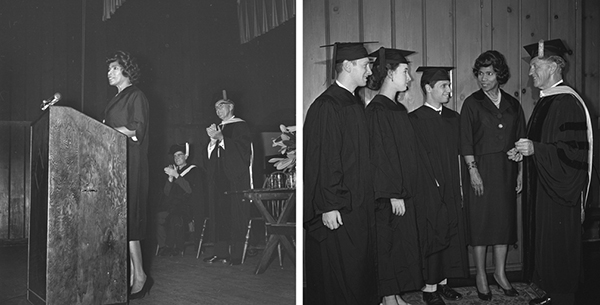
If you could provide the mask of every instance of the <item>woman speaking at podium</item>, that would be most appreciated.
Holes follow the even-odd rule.
[[[140,70],[134,58],[129,53],[122,51],[117,51],[107,59],[108,69],[108,80],[110,85],[118,89],[117,93],[110,101],[104,111],[104,123],[127,136],[128,182],[128,239],[130,255],[131,274],[129,299],[143,298],[150,289],[153,283],[152,278],[147,277],[143,269],[140,241],[146,237],[146,211],[148,195],[148,131],[149,110],[148,101],[144,93],[133,84],[137,83],[140,74]]]

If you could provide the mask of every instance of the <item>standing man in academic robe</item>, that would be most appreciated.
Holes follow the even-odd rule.
[[[312,103],[307,113],[304,126],[304,227],[306,231],[305,254],[306,284],[304,304],[351,305],[362,305],[377,304],[373,231],[374,225],[373,193],[370,169],[369,146],[369,133],[363,105],[355,91],[359,87],[365,86],[371,71],[368,53],[362,43],[334,43],[333,67],[337,75],[336,81]]]
[[[444,106],[449,100],[452,91],[449,72],[453,67],[419,67],[416,72],[423,72],[420,83],[425,96],[425,104],[409,114],[420,145],[420,167],[418,185],[422,188],[415,202],[420,233],[425,235],[421,242],[421,246],[423,258],[425,287],[423,287],[423,300],[429,305],[445,305],[444,299],[454,301],[462,299],[462,295],[448,286],[447,279],[451,277],[468,277],[468,262],[465,224],[460,185],[462,163],[459,154],[459,117],[458,113]]]
[[[241,263],[245,233],[245,228],[249,218],[249,204],[243,201],[243,193],[231,193],[251,188],[250,167],[252,156],[251,133],[247,123],[234,115],[234,102],[228,99],[221,99],[215,103],[216,114],[222,121],[218,125],[213,124],[205,129],[210,139],[207,149],[208,155],[206,162],[209,198],[209,210],[210,220],[214,221],[215,235],[215,243],[213,256],[205,258],[205,262],[237,265]]]
[[[565,54],[569,51],[559,38],[547,41],[542,41],[524,47],[531,57],[529,74],[532,78],[534,87],[541,89],[540,98],[536,104],[529,121],[527,129],[527,138],[515,142],[515,149],[508,152],[510,159],[524,162],[523,190],[524,228],[524,256],[525,276],[547,293],[543,297],[532,300],[529,304],[575,304],[574,294],[577,289],[580,277],[581,257],[581,227],[585,202],[589,185],[592,161],[592,129],[589,111],[580,96],[571,88],[563,83],[562,73],[566,66]]]

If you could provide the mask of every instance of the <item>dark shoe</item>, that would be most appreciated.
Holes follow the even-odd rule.
[[[494,274],[494,279],[496,282],[498,289],[501,289],[507,297],[515,297],[519,295],[519,294],[515,288],[511,286],[510,289],[506,289],[501,286],[495,275]]]
[[[175,248],[171,250],[170,255],[171,256],[184,256],[184,251],[182,250],[177,249],[179,248]]]
[[[241,259],[231,259],[229,262],[230,265],[232,266],[237,265],[241,265]]]
[[[148,276],[141,290],[133,294],[130,294],[129,297],[130,300],[135,299],[141,299],[145,297],[146,293],[149,294],[150,294],[150,290],[152,287],[154,283],[153,279],[152,278]]]
[[[478,289],[476,285],[477,294],[480,299],[486,301],[491,301],[492,299],[492,295],[491,291],[486,292],[488,293],[481,293]],[[489,288],[487,289],[489,290]]]
[[[258,253],[259,252],[255,249],[248,249],[246,255],[246,257],[253,257],[257,255]]]
[[[550,305],[552,304],[550,296],[546,295],[540,298],[532,299],[529,303],[529,305]]]
[[[219,257],[215,255],[215,256],[208,257],[202,260],[205,262],[212,263],[220,262],[223,263],[228,260],[225,258]]]
[[[423,302],[424,300],[427,305],[444,305],[446,304],[443,300],[438,293],[438,291],[434,291],[436,292],[423,292]]]
[[[172,249],[170,247],[166,246],[162,247],[160,247],[158,253],[159,256],[171,256]]]
[[[438,289],[437,290],[440,296],[447,300],[454,301],[462,299],[462,294],[459,293],[447,285],[443,285],[437,284]]]

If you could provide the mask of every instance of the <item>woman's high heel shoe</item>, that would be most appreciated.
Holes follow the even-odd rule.
[[[506,289],[501,286],[499,282],[494,275],[494,279],[496,282],[498,289],[501,289],[507,297],[515,297],[519,295],[519,294],[515,288],[511,286],[510,289]]]
[[[152,278],[148,276],[145,283],[141,290],[135,293],[129,295],[129,298],[130,300],[135,299],[141,299],[145,297],[146,293],[150,294],[150,290],[152,287],[154,283],[154,282]]]
[[[480,299],[486,301],[491,301],[492,299],[492,295],[491,290],[487,289],[490,290],[486,293],[485,294],[480,292],[476,285],[477,294]]]

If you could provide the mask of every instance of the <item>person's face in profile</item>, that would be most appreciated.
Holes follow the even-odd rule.
[[[372,74],[371,67],[370,58],[362,58],[352,61],[349,66],[350,68],[350,74],[355,84],[360,87],[366,86],[368,76]]]
[[[123,75],[123,67],[119,65],[117,61],[116,61],[109,63],[108,72],[108,80],[110,85],[113,86],[118,87],[129,81],[129,78]]]
[[[397,84],[398,91],[405,92],[408,88],[409,84],[412,79],[409,74],[409,68],[408,64],[402,63],[393,72],[392,71],[388,77],[396,84]]]

